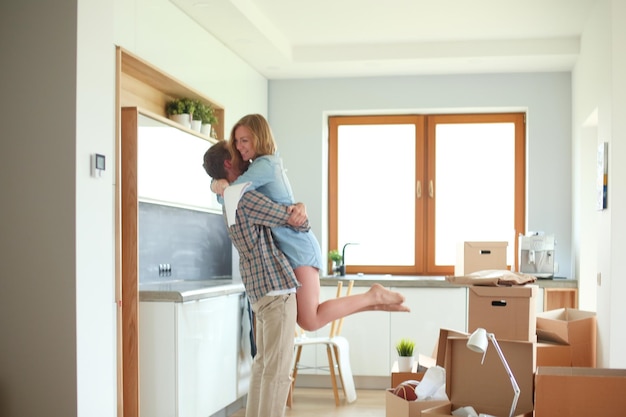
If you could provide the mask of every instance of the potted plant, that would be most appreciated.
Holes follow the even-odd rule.
[[[166,113],[169,118],[183,125],[188,128],[192,127],[191,126],[191,122],[193,113],[195,109],[195,104],[193,100],[186,98],[180,98],[166,102]]]
[[[328,252],[328,257],[331,262],[332,266],[331,267],[331,271],[334,275],[338,273],[338,266],[341,265],[342,259],[343,259],[341,254],[340,254],[338,250],[332,250]]]
[[[209,136],[211,135],[211,127],[217,125],[217,118],[215,115],[214,109],[211,105],[202,103],[203,102],[197,102],[195,111],[193,117],[195,119],[201,121],[201,132]]]
[[[410,339],[404,338],[399,340],[396,344],[396,350],[398,354],[398,368],[399,372],[411,372],[413,367],[414,361],[414,354],[415,342]]]
[[[192,107],[193,105],[193,111],[191,114],[191,129],[195,131],[200,132],[201,131],[203,114],[206,112],[206,106],[199,100],[193,100]]]

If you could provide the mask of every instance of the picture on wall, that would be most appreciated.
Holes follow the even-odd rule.
[[[598,145],[597,160],[597,201],[596,206],[597,210],[603,210],[607,208],[607,196],[608,174],[608,142],[603,142]]]

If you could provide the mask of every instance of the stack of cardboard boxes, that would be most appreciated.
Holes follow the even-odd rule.
[[[596,415],[615,417],[626,416],[626,369],[596,369],[596,313],[572,309],[559,309],[536,314],[536,297],[538,288],[535,284],[509,287],[469,287],[468,330],[470,334],[477,328],[481,327],[494,334],[516,379],[521,391],[515,412],[515,416],[555,417],[585,417]],[[430,362],[446,369],[446,391],[450,401],[407,401],[394,395],[391,388],[386,394],[386,417],[450,416],[458,407],[471,406],[478,412],[500,417],[509,416],[513,394],[510,380],[491,342],[481,366],[482,355],[470,351],[466,346],[469,333],[442,329],[434,357]],[[404,380],[413,379],[421,380],[425,371],[400,374],[393,369],[392,374],[392,389]],[[485,269],[497,269],[472,260],[460,262],[456,266],[479,265]],[[475,254],[477,245],[463,245]],[[497,253],[502,245],[498,245],[491,250],[482,252]],[[421,365],[430,364],[426,359],[420,358]],[[477,271],[465,269],[465,274]],[[468,257],[462,249],[461,256]]]

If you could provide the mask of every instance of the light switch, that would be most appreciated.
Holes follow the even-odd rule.
[[[91,155],[91,176],[95,178],[100,178],[106,167],[106,160],[105,155],[96,153]]]

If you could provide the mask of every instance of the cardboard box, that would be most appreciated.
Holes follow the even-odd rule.
[[[490,340],[484,362],[481,366],[481,355],[468,349],[466,345],[468,337],[450,336],[447,341],[445,348],[439,345],[439,355],[445,349],[446,391],[450,400],[448,404],[438,405],[422,411],[422,415],[431,417],[436,416],[449,416],[453,410],[466,406],[471,406],[479,413],[484,413],[496,416],[508,416],[514,395],[512,386],[508,375],[492,342]],[[535,347],[533,342],[511,341],[503,341],[497,340],[520,388],[520,395],[516,409],[515,415],[532,415],[533,409],[535,358]]]
[[[394,388],[404,381],[410,380],[414,380],[421,381],[424,375],[428,368],[435,365],[435,359],[431,358],[425,356],[420,354],[417,361],[414,364],[413,368],[411,372],[398,372],[398,364],[396,360],[392,366],[391,373],[391,383],[390,387]]]
[[[536,363],[537,367],[547,366],[556,367],[572,367],[571,348],[569,345],[559,344],[548,342],[538,342],[536,345]]]
[[[507,263],[506,254],[508,242],[462,242],[457,245],[456,261],[454,275],[461,276],[483,270],[502,270],[507,269]]]
[[[584,368],[572,367],[538,367],[535,379],[535,417],[552,417],[556,416],[579,417],[599,416],[606,417],[623,417],[626,413],[626,369],[618,369]]]
[[[472,332],[481,327],[494,334],[498,340],[505,340],[536,341],[536,297],[538,290],[537,285],[526,285],[522,286],[500,287],[474,286],[469,287],[468,332]]]
[[[596,314],[591,312],[568,308],[547,311],[537,314],[536,319],[536,330],[539,341],[549,341],[569,345],[571,350],[571,362],[574,367],[596,367],[596,331],[597,327]]]
[[[421,417],[423,410],[427,409],[448,403],[449,402],[444,400],[440,401],[408,401],[393,394],[393,389],[388,389],[385,395],[386,399],[386,417]]]

